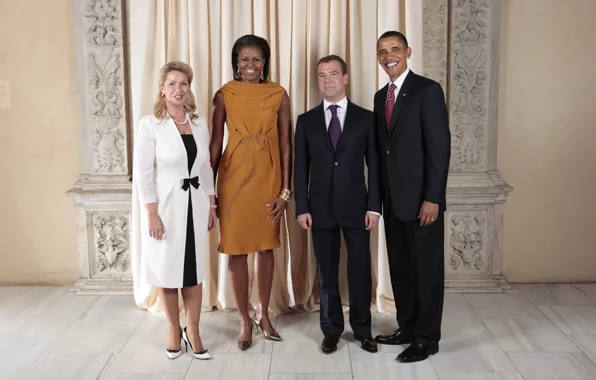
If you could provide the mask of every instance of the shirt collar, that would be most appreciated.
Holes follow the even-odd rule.
[[[408,69],[407,67],[406,70],[394,81],[389,83],[393,83],[396,87],[398,89],[400,89],[403,84],[405,80],[405,79],[410,71],[409,67]]]
[[[336,104],[341,108],[344,110],[346,110],[348,102],[347,97],[345,96],[338,102],[334,104]],[[331,103],[325,99],[324,98],[323,103],[324,110],[327,110],[330,105],[334,103]]]

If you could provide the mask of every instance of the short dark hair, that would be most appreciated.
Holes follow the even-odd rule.
[[[342,75],[346,75],[348,71],[346,61],[345,63],[344,59],[337,55],[330,55],[320,58],[317,64],[317,68],[321,63],[328,63],[333,61],[337,61],[341,64]]]
[[[383,39],[391,37],[395,37],[399,38],[401,42],[405,45],[405,49],[409,47],[407,39],[403,33],[396,31],[388,31],[384,33],[378,38],[377,44],[377,48],[379,43],[382,39]]]
[[[231,56],[231,61],[235,80],[240,80],[241,78],[236,75],[238,68],[238,56],[242,48],[249,47],[256,47],[260,49],[265,60],[265,62],[262,73],[264,78],[259,81],[264,82],[268,80],[270,65],[270,48],[268,42],[264,38],[254,35],[244,35],[236,40],[233,46]]]

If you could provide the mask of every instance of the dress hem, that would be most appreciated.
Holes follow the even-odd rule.
[[[218,248],[218,252],[221,254],[230,255],[242,255],[255,253],[259,251],[271,250],[279,248],[281,245],[280,241],[275,243],[266,243],[259,246],[254,249],[255,250],[249,249],[226,249],[221,247],[221,244]]]
[[[171,287],[158,285],[154,283],[151,283],[147,282],[144,284],[155,288],[170,289],[179,289],[188,288],[200,285],[204,284],[203,283],[203,281],[197,281],[198,283],[194,285],[191,285],[185,286],[182,284],[179,285],[181,286],[177,286]]]

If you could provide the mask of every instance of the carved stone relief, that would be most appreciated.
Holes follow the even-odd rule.
[[[122,46],[122,39],[121,4],[121,0],[86,0],[85,5],[85,28],[87,43],[91,45],[102,46]]]
[[[94,156],[95,160],[94,165],[96,172],[106,172],[116,174],[126,174],[126,141],[118,119],[110,118],[91,118],[94,132],[92,144],[94,152]]]
[[[451,170],[459,172],[472,172],[485,171],[487,167],[487,134],[488,86],[488,80],[490,69],[490,13],[488,0],[454,0],[452,11],[451,42],[451,77],[450,90],[451,125],[453,138],[452,143],[452,151]]]
[[[448,36],[448,0],[424,0],[423,27],[424,38],[423,53],[424,76],[428,77],[440,83],[445,93],[447,93],[447,72],[448,50],[447,40]]]
[[[126,135],[124,65],[122,34],[123,29],[121,4],[121,0],[84,0],[84,21],[86,58],[88,110],[88,120],[90,124],[91,145],[93,149],[93,171],[98,174],[128,174]]]
[[[123,215],[93,215],[92,219],[93,227],[93,238],[96,257],[95,266],[96,274],[112,272],[124,272],[128,269],[130,260],[129,245],[129,221],[127,216]]]
[[[447,217],[448,222],[447,257],[446,255],[447,273],[471,275],[478,274],[488,274],[489,270],[488,243],[488,212],[484,210],[482,211],[448,212]]]

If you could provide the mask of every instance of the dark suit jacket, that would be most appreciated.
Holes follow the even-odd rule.
[[[448,113],[442,88],[437,82],[414,73],[410,70],[398,94],[389,129],[386,128],[385,115],[385,103],[389,85],[388,84],[375,94],[374,105],[375,121],[381,158],[382,176],[383,207],[384,215],[392,208],[398,218],[404,221],[416,221],[422,202],[427,201],[440,204],[440,209],[445,210],[447,180],[451,150],[451,138],[449,128]]]
[[[294,191],[297,216],[306,213],[312,213],[313,228],[330,228],[337,224],[345,228],[365,228],[365,215],[367,211],[381,212],[379,157],[374,126],[374,114],[370,111],[348,102],[343,130],[336,153],[334,153],[329,137],[325,119],[323,103],[298,117],[296,126],[295,143]],[[368,170],[368,192],[366,185],[364,171],[365,158]]]

